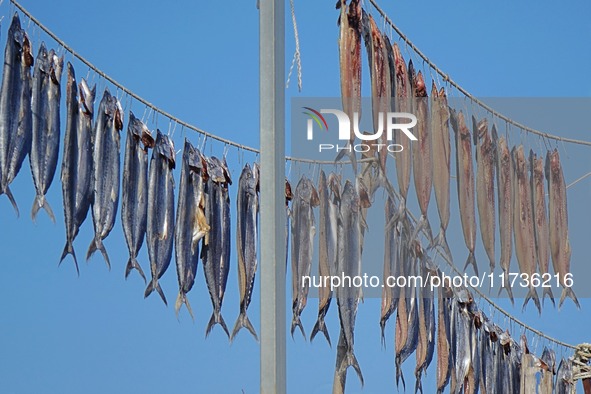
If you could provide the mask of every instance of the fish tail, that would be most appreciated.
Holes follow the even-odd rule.
[[[386,346],[385,333],[385,328],[387,320],[387,318],[381,318],[380,320],[381,336],[381,340],[382,348],[386,349],[385,348]]]
[[[349,141],[344,149],[340,150],[336,158],[335,157],[335,162],[336,162],[342,159],[345,155],[346,154],[349,158],[352,164],[353,168],[354,174],[357,174],[357,162],[354,150],[352,149],[351,142]]]
[[[415,388],[415,394],[418,392],[423,393],[421,377],[422,373],[422,368],[418,368],[415,372],[416,379]]]
[[[479,273],[476,260],[475,257],[475,255],[473,251],[470,251],[466,262],[464,267],[464,271],[466,271],[467,267],[470,265],[472,265],[475,273],[478,277],[479,275]]]
[[[432,244],[431,242],[430,248],[432,249],[438,246],[440,246],[443,250],[446,255],[451,258],[452,257],[450,249],[446,238],[446,234],[444,229],[440,227],[440,231],[438,235],[434,238]]]
[[[326,326],[325,321],[323,316],[318,316],[317,322],[315,324],[311,333],[310,338],[310,342],[312,342],[318,332],[322,332],[324,335],[330,347],[332,347],[330,338],[328,330]]]
[[[544,302],[547,295],[550,300],[551,300],[554,307],[556,307],[555,301],[554,298],[551,287],[545,287],[543,288],[542,305],[544,305]]]
[[[401,366],[402,362],[401,358],[399,354],[397,354],[395,358],[396,372],[396,384],[398,388],[399,383],[400,379],[402,382],[404,392],[405,390],[405,382]]]
[[[130,257],[127,263],[125,273],[125,279],[127,279],[132,269],[136,269],[143,279],[146,284],[147,280],[145,275],[143,271],[136,258],[130,256]]]
[[[341,375],[345,374],[348,367],[351,366],[353,367],[361,383],[362,388],[364,384],[364,379],[357,359],[352,349],[349,349],[342,360],[339,369],[338,374]]]
[[[17,218],[20,217],[20,212],[18,206],[14,197],[9,186],[6,186],[5,190],[5,194],[6,194],[14,209],[16,214]]]
[[[227,334],[228,338],[230,338],[230,334],[225,322],[222,316],[220,311],[214,310],[206,328],[206,339],[216,324],[220,324],[225,333]]]
[[[158,282],[158,278],[153,278],[149,283],[145,291],[144,298],[146,298],[155,290],[156,290],[167,307],[167,301],[165,296]]]
[[[306,336],[305,331],[301,321],[300,316],[294,313],[292,320],[291,327],[291,335],[293,339],[293,337],[295,330],[296,327],[300,327],[299,328],[305,340]]]
[[[578,300],[574,292],[571,287],[565,287],[563,289],[559,303],[559,309],[561,308],[563,303],[567,296],[572,299],[578,309],[580,309],[581,308]]]
[[[258,337],[254,328],[247,315],[246,316],[246,311],[241,311],[236,321],[230,340],[233,341],[238,333],[242,328],[246,328],[253,336],[258,343]]]
[[[36,218],[39,211],[42,207],[46,211],[49,217],[54,224],[55,222],[55,217],[52,209],[46,199],[44,195],[36,195],[32,208],[31,213],[32,222],[36,222]]]
[[[95,237],[91,242],[88,249],[86,259],[89,260],[92,255],[98,250],[100,251],[102,255],[109,270],[111,269],[110,261],[108,255],[101,238],[95,235]]]
[[[78,275],[79,277],[79,268],[76,255],[71,241],[67,240],[61,256],[61,258],[58,264],[59,267],[63,261],[68,254],[71,254],[73,257],[76,269]]]
[[[503,285],[499,290],[498,294],[499,296],[503,289],[507,291],[509,297],[512,303],[513,306],[514,304],[514,299],[511,286],[510,285],[509,280],[509,276],[507,271],[503,270],[503,282],[502,280]]]
[[[193,321],[194,321],[194,316],[186,295],[183,291],[179,291],[179,293],[175,303],[175,313],[178,320],[180,308],[181,308],[183,303],[186,307]]]
[[[535,289],[535,287],[531,286],[530,286],[523,305],[522,310],[523,311],[525,311],[525,308],[530,299],[534,299],[533,300],[538,310],[540,315],[541,315],[541,307],[538,295]]]

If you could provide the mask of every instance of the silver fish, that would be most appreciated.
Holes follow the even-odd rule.
[[[359,194],[359,185],[355,186],[348,180],[344,186],[341,198],[338,226],[337,244],[338,244],[336,273],[352,277],[360,275],[361,265],[361,229],[360,212],[362,203]],[[354,329],[358,304],[360,296],[360,288],[353,286],[343,286],[338,286],[336,292],[340,323],[344,341],[344,353],[337,373],[341,376],[346,375],[346,371],[349,366],[354,367],[363,387],[364,379],[354,351]]]
[[[305,339],[306,336],[300,318],[302,312],[306,305],[309,288],[309,283],[304,283],[304,277],[309,277],[311,270],[314,237],[316,229],[313,208],[319,205],[319,196],[311,181],[304,175],[300,180],[296,187],[292,212],[293,216],[292,221],[292,251],[291,255],[292,275],[292,306],[293,314],[291,326],[292,337],[296,327],[300,329]]]
[[[247,310],[251,299],[257,267],[258,223],[259,201],[258,195],[259,181],[259,169],[256,162],[251,169],[250,165],[246,164],[239,179],[237,203],[237,245],[239,273],[240,305],[240,313],[233,330],[231,339],[234,338],[241,328],[246,327],[256,340],[258,340],[256,332],[247,316]]]
[[[115,223],[119,199],[120,175],[120,132],[123,127],[123,112],[119,102],[106,88],[98,110],[98,116],[95,124],[93,154],[93,181],[92,214],[94,229],[94,237],[90,244],[87,254],[87,261],[98,248],[101,252],[110,270],[110,262],[103,241],[110,233]]]
[[[489,260],[490,268],[491,272],[494,272],[495,264],[495,203],[494,178],[495,174],[493,144],[488,129],[488,123],[486,119],[477,122],[474,116],[473,121],[474,127],[473,131],[474,143],[476,146],[476,160],[477,164],[476,183],[477,206],[479,217],[480,231],[483,244]]]
[[[39,209],[44,208],[53,222],[55,222],[54,214],[45,196],[54,178],[58,157],[60,137],[60,117],[61,79],[64,57],[58,57],[53,49],[48,52],[42,42],[33,72],[32,105],[32,142],[31,151],[29,156],[31,169],[36,190],[36,194],[31,213],[32,219],[35,220]]]
[[[492,131],[492,136],[496,151],[495,158],[497,181],[499,221],[499,231],[501,252],[500,257],[500,265],[503,271],[503,286],[499,290],[499,295],[504,288],[507,292],[513,304],[513,297],[509,274],[512,251],[513,218],[512,195],[512,175],[513,173],[511,155],[504,137],[497,135],[496,127],[493,124]]]
[[[566,187],[558,151],[556,149],[552,152],[548,152],[546,158],[546,167],[545,171],[548,185],[549,205],[549,228],[550,248],[554,272],[559,274],[563,289],[559,303],[559,309],[567,296],[571,298],[577,307],[581,308],[576,296],[571,287],[566,286],[565,277],[571,272],[570,267],[571,250],[568,232],[568,216]]]
[[[556,355],[554,351],[546,347],[545,346],[542,355],[540,358],[541,370],[541,375],[539,387],[539,394],[553,394],[553,377],[556,370]]]
[[[468,310],[471,299],[464,303],[462,299],[454,300],[457,304],[455,310],[454,322],[455,340],[456,340],[454,360],[455,380],[456,384],[454,393],[458,394],[463,386],[468,375],[472,364],[471,327],[471,319]]]
[[[447,287],[440,287],[438,290],[438,297],[437,346],[437,363],[436,374],[437,392],[442,393],[449,382],[452,367],[451,364],[451,335],[450,331],[451,327],[451,319],[450,315],[451,311],[452,293],[451,288]]]
[[[469,253],[464,269],[471,264],[477,276],[478,274],[478,269],[474,253],[475,247],[476,230],[474,192],[475,187],[473,166],[472,159],[472,150],[470,132],[465,123],[463,112],[456,113],[452,108],[450,120],[455,133],[456,149],[456,163],[458,196],[460,216],[465,243]]]
[[[148,185],[148,204],[146,238],[152,277],[147,286],[144,295],[146,299],[155,289],[167,306],[166,298],[158,282],[169,266],[172,255],[174,235],[174,191],[175,185],[172,171],[175,167],[175,151],[172,141],[158,130],[149,166]]]
[[[340,193],[340,186],[338,176],[333,173],[329,174],[328,180],[323,170],[321,170],[318,184],[319,206],[319,273],[320,277],[323,281],[328,279],[335,274],[337,259],[337,224]],[[310,338],[311,342],[318,332],[323,333],[330,346],[331,344],[330,337],[325,322],[325,317],[331,304],[332,292],[330,286],[319,286],[319,308],[317,321],[313,329]]]
[[[389,276],[397,275],[398,265],[396,227],[390,223],[386,222],[384,233],[385,238],[384,251],[384,263],[383,276],[384,284]],[[382,345],[385,345],[385,328],[388,318],[395,312],[399,299],[400,289],[395,286],[384,286],[382,292],[382,297],[380,323],[381,331]],[[388,198],[385,205],[385,218],[392,218],[396,213],[395,205],[391,198]]]
[[[0,194],[6,194],[19,217],[19,210],[9,186],[17,175],[25,158],[30,153],[32,136],[32,126],[31,103],[32,89],[31,68],[33,64],[33,57],[31,51],[31,44],[26,33],[21,27],[18,13],[15,11],[8,33],[8,37],[6,46],[2,84],[0,88]]]
[[[432,360],[436,343],[435,322],[434,293],[428,285],[423,285],[420,290],[419,309],[419,338],[416,351],[416,363],[415,374],[416,380],[415,393],[419,391],[423,392],[421,380],[422,374],[426,372]],[[430,277],[437,275],[437,271],[433,264],[424,253],[421,249],[420,269],[424,284],[428,284]]]
[[[96,87],[90,90],[83,78],[80,84],[79,98],[73,66],[68,62],[67,67],[66,110],[66,127],[64,139],[64,146],[61,176],[66,234],[66,243],[60,260],[60,264],[68,254],[72,255],[78,272],[78,264],[74,249],[73,242],[77,235],[80,227],[87,216],[92,196],[92,150],[91,143],[93,110]]]
[[[199,257],[199,243],[209,230],[209,226],[205,217],[204,196],[204,181],[205,171],[201,153],[185,138],[179,186],[175,233],[175,253],[179,292],[175,305],[176,316],[184,303],[193,319],[193,313],[186,294],[193,288]]]
[[[555,393],[558,394],[571,394],[575,393],[575,386],[572,377],[573,372],[572,369],[572,360],[563,358],[560,363],[556,374]]]
[[[154,140],[147,126],[130,111],[127,132],[127,137],[124,156],[122,202],[121,215],[122,225],[129,253],[129,258],[125,271],[125,278],[127,278],[132,269],[136,269],[146,283],[146,277],[137,260],[138,253],[143,243],[146,232],[147,224],[148,189],[148,150],[154,147]]]
[[[219,323],[229,339],[230,335],[221,313],[221,309],[226,287],[230,265],[230,203],[228,187],[232,183],[226,162],[215,157],[211,157],[206,159],[206,166],[208,178],[205,188],[205,215],[211,230],[203,237],[201,254],[207,286],[212,300],[213,312],[206,329],[206,338],[215,325]]]

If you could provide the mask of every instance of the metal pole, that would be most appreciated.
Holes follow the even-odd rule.
[[[285,225],[286,221],[284,189],[285,185],[285,79],[284,28],[285,10],[284,0],[260,0],[259,50],[260,54],[260,159],[261,163],[260,196],[261,292],[261,342],[260,347],[261,357],[260,372],[261,394],[286,393],[286,357],[285,266],[286,254]]]

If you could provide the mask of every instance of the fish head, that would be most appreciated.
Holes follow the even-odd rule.
[[[76,89],[76,79],[74,69],[72,64],[68,61],[66,66],[67,72],[67,91],[71,93],[72,89]]]
[[[48,52],[45,43],[42,41],[40,45],[36,60],[36,68],[44,73],[48,73],[50,68],[48,56]]]
[[[32,46],[26,33],[24,32],[23,31],[24,38],[23,36],[22,55],[22,60],[24,64],[28,67],[32,66],[34,62],[34,59],[32,53]]]
[[[330,191],[332,195],[333,201],[337,201],[340,200],[340,196],[341,192],[340,188],[341,180],[340,176],[336,174],[333,172],[331,172],[328,177],[327,183]]]
[[[187,163],[189,169],[194,172],[200,173],[203,167],[202,165],[201,156],[200,152],[195,148],[186,137],[184,142],[183,157],[183,161]]]
[[[291,201],[293,197],[293,195],[291,185],[287,178],[285,180],[285,198],[286,206],[288,206],[290,200]]]
[[[123,128],[124,118],[124,114],[123,109],[119,100],[114,96],[112,96],[113,100],[114,100],[113,111],[113,118],[115,127],[117,131],[121,131]]]
[[[224,175],[226,187],[232,184],[232,181],[230,173],[229,167],[227,164],[226,157],[224,156],[221,162],[222,167]]]
[[[255,162],[252,167],[252,176],[256,186],[255,185],[255,189],[257,193],[260,192],[260,168],[259,164]]]
[[[359,203],[362,208],[369,208],[372,204],[372,203],[369,192],[367,187],[364,183],[362,178],[358,177],[356,179],[355,189],[359,199]]]
[[[341,203],[341,207],[346,207],[352,212],[356,213],[360,210],[358,193],[357,195],[354,185],[347,179],[343,188],[342,198]]]
[[[419,71],[415,76],[413,73],[413,81],[414,91],[415,97],[427,97],[427,93],[425,84],[423,76],[421,71]]]
[[[320,199],[317,191],[313,184],[310,180],[308,180],[309,196],[308,202],[309,200],[311,207],[315,207],[319,206],[320,202]]]
[[[93,116],[94,112],[94,103],[96,95],[96,83],[91,90],[83,77],[79,83],[79,87],[80,103],[83,109],[84,113],[91,117]]]
[[[551,372],[554,374],[556,373],[556,353],[551,349],[545,346],[541,357],[540,358],[541,368]]]
[[[524,153],[523,144],[513,148],[513,164],[515,168],[515,171],[519,179],[526,176],[526,162]]]
[[[64,58],[63,54],[61,57],[57,56],[56,52],[52,49],[48,55],[49,65],[50,66],[49,71],[50,76],[52,83],[59,86],[61,79],[63,67]]]
[[[207,167],[208,175],[211,180],[216,183],[224,183],[226,178],[224,172],[221,161],[217,157],[213,156],[207,158]]]

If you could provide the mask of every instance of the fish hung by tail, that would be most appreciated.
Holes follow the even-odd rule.
[[[230,339],[231,343],[242,328],[246,328],[250,332],[258,343],[258,337],[254,328],[245,311],[241,311],[235,323]]]
[[[467,267],[470,265],[472,265],[476,276],[479,276],[479,273],[476,260],[475,257],[475,255],[473,251],[470,251],[464,267],[464,271],[466,271]]]
[[[319,316],[314,326],[310,336],[310,342],[312,342],[315,337],[319,332],[323,333],[330,347],[332,347],[329,333],[323,316]]]
[[[525,311],[526,306],[530,299],[533,299],[534,303],[537,308],[540,315],[541,315],[541,307],[539,298],[535,288],[536,287],[530,286],[527,294],[523,304],[522,311]]]
[[[155,290],[156,290],[167,307],[167,301],[162,289],[159,284],[157,279],[155,276],[149,283],[145,291],[144,298],[146,298]]]
[[[12,205],[15,211],[17,218],[20,217],[20,212],[16,201],[9,186],[6,186],[4,193],[8,198]]]
[[[75,265],[78,276],[80,275],[79,272],[79,268],[76,255],[73,246],[72,242],[68,241],[67,241],[62,253],[58,266],[60,265],[68,254],[71,254],[74,260]]]
[[[47,213],[52,222],[55,223],[55,217],[52,209],[46,199],[44,195],[36,195],[32,208],[31,213],[31,217],[34,223],[36,219],[39,209],[43,208]]]
[[[432,244],[434,243],[434,240],[430,224],[427,217],[423,215],[422,214],[417,224],[411,237],[412,240],[416,240],[419,234],[422,230],[426,230],[426,233],[429,243]]]
[[[512,287],[511,289],[509,274],[507,271],[503,270],[503,275],[502,286],[499,290],[498,295],[500,295],[502,291],[502,290],[506,290],[510,299],[512,303],[513,306],[514,304],[514,297],[512,291]]]
[[[291,325],[291,335],[293,339],[293,335],[297,326],[300,330],[304,338],[306,338],[306,334],[305,333],[304,328],[300,319],[300,316],[295,313],[293,314]]]
[[[101,254],[102,254],[107,266],[110,271],[111,267],[110,262],[108,255],[101,238],[99,237],[95,237],[91,242],[88,249],[86,257],[87,262],[97,250],[100,250]]]
[[[578,300],[572,288],[570,287],[564,287],[562,291],[561,296],[559,303],[559,309],[561,308],[567,296],[568,297],[572,299],[578,309],[580,309],[581,308]]]
[[[545,298],[547,297],[551,300],[554,307],[556,307],[556,306],[553,293],[551,289],[551,287],[545,287],[543,288],[542,301],[542,306],[544,306]]]
[[[364,379],[357,359],[355,355],[352,350],[347,350],[347,352],[343,358],[340,366],[338,372],[339,375],[344,375],[349,366],[353,367],[360,381],[362,388],[364,384]]]
[[[145,275],[143,271],[136,258],[134,257],[130,257],[127,263],[125,271],[125,279],[127,279],[130,273],[133,269],[136,269],[143,279],[145,284],[146,282],[147,284],[147,280]]]
[[[401,357],[398,353],[395,358],[396,372],[396,382],[397,388],[400,381],[401,381],[403,386],[403,392],[406,389],[404,377],[402,371],[402,359]]]
[[[180,309],[184,303],[184,305],[185,305],[193,321],[194,321],[194,316],[189,302],[188,301],[186,294],[182,291],[180,291],[177,297],[175,304],[175,313],[178,320],[179,314]]]
[[[207,338],[215,325],[218,324],[220,325],[228,337],[229,338],[230,338],[230,334],[225,322],[222,316],[220,311],[216,311],[214,310],[206,328],[206,338]]]
[[[452,255],[446,238],[446,233],[444,229],[440,227],[440,231],[438,235],[434,238],[433,237],[433,241],[430,246],[430,250],[438,246],[442,248],[444,253],[451,259],[452,259]]]

